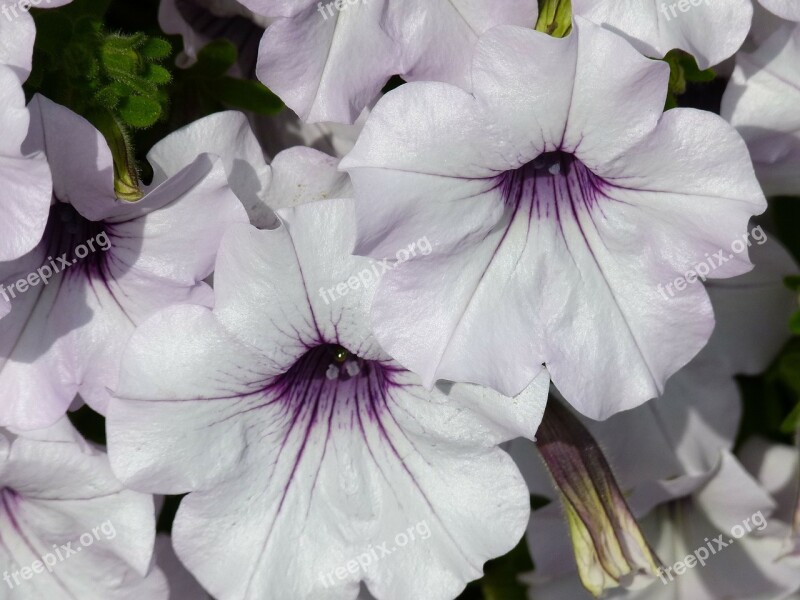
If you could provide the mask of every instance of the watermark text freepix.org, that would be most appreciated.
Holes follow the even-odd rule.
[[[11,590],[25,581],[32,579],[35,574],[41,574],[46,570],[51,573],[58,564],[79,553],[82,549],[90,546],[96,541],[101,541],[101,532],[105,541],[112,540],[116,537],[117,533],[112,522],[108,520],[93,528],[90,532],[83,533],[76,541],[70,541],[63,545],[53,544],[53,551],[43,554],[39,560],[34,560],[30,565],[11,572],[4,571],[3,579]]]
[[[726,254],[725,250],[720,250],[712,255],[707,253],[705,260],[695,265],[681,277],[676,278],[673,282],[664,285],[660,284],[657,288],[660,294],[666,299],[674,298],[677,292],[685,291],[689,284],[695,283],[699,280],[705,282],[708,275],[725,263],[734,258],[735,254],[740,254],[748,247],[752,245],[752,239],[759,245],[763,245],[767,240],[767,235],[760,226],[756,226],[741,238],[733,241],[731,245],[731,253]]]
[[[318,11],[323,17],[325,21],[330,17],[334,16],[334,10],[341,12],[358,3],[369,4],[369,0],[334,0],[324,4],[320,1],[318,4]]]
[[[392,554],[412,542],[429,539],[431,535],[431,530],[426,520],[413,525],[406,530],[398,533],[394,537],[394,546],[390,546],[390,542],[385,542],[376,546],[369,545],[367,550],[356,558],[350,560],[344,565],[325,573],[321,573],[319,577],[326,589],[336,585],[336,580],[343,581],[347,579],[349,575],[357,575],[359,571],[364,572],[373,564]]]
[[[732,537],[725,539],[725,535],[721,534],[713,539],[705,538],[705,545],[701,546],[681,560],[670,566],[660,567],[657,573],[664,586],[674,580],[673,573],[677,576],[683,575],[688,569],[692,569],[699,564],[704,567],[710,557],[717,554],[735,542],[754,530],[763,531],[767,525],[767,520],[760,511],[745,519],[741,524],[734,525],[729,532]]]
[[[671,3],[663,2],[661,3],[660,10],[664,15],[667,21],[670,21],[674,18],[678,18],[678,10],[682,13],[687,13],[692,7],[696,7],[702,4],[710,5],[710,0],[679,0]]]
[[[112,247],[105,230],[85,243],[77,246],[74,251],[76,258],[70,261],[65,253],[55,259],[48,257],[49,264],[45,264],[29,274],[8,286],[0,284],[0,294],[8,301],[32,288],[36,287],[41,283],[47,285],[51,278],[85,258],[91,253],[101,250],[105,253]],[[99,248],[95,248],[95,242],[99,243]]]
[[[373,263],[371,268],[362,269],[357,275],[353,275],[346,281],[341,282],[330,288],[320,288],[319,292],[323,300],[328,304],[346,295],[351,291],[355,291],[361,288],[367,288],[379,280],[385,272],[395,269],[405,262],[418,255],[428,256],[432,251],[432,245],[426,236],[416,242],[412,243],[406,248],[400,249],[396,254],[396,262],[391,263],[389,258]]]

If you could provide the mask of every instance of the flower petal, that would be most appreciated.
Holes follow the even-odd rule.
[[[642,53],[653,58],[660,58],[675,47],[694,55],[701,70],[717,64],[733,55],[743,43],[750,28],[753,11],[751,2],[747,0],[696,0],[691,3],[643,2],[636,0],[574,0],[574,13],[623,35]]]

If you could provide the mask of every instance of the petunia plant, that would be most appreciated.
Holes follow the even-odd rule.
[[[0,0],[0,599],[69,600],[797,600],[800,592],[800,14],[793,0]]]

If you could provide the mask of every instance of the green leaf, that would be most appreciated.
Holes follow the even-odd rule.
[[[236,47],[230,42],[226,40],[216,40],[205,46],[198,54],[198,61],[190,70],[192,76],[203,78],[216,78],[224,76],[228,71],[236,62],[238,55]]]
[[[800,312],[796,312],[791,316],[789,323],[790,331],[796,335],[800,335]]]
[[[280,99],[260,82],[249,80],[243,80],[231,77],[225,77],[209,86],[208,93],[221,102],[231,107],[266,115],[276,114],[282,110],[284,105]]]
[[[682,60],[686,81],[695,82],[708,82],[714,80],[716,76],[715,72],[712,69],[700,70],[696,62],[696,59],[690,54],[684,53]]]
[[[784,355],[780,360],[779,365],[779,375],[782,381],[785,382],[800,398],[800,353],[795,352]]]
[[[533,564],[529,555],[525,536],[514,549],[504,556],[488,562],[485,569],[485,576],[480,582],[485,600],[527,600],[526,586],[518,582],[519,575],[533,571]]]
[[[792,411],[786,418],[781,425],[781,431],[786,434],[793,434],[800,429],[800,402],[799,402]]]
[[[686,92],[687,86],[687,82],[708,82],[715,79],[715,73],[710,69],[702,71],[699,68],[694,57],[686,52],[679,50],[672,50],[662,59],[670,66],[670,74],[667,100],[665,110],[678,106],[678,97]]]
[[[126,125],[135,128],[146,128],[151,126],[158,121],[162,114],[162,108],[159,102],[146,97],[138,96],[130,96],[120,103],[119,110],[120,116]]]

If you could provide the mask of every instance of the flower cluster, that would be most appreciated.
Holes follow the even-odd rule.
[[[592,598],[736,600],[800,599],[800,314],[796,314],[800,284],[800,11],[794,0],[685,0],[654,3],[602,0],[146,0],[137,16],[123,0],[0,2],[0,179],[0,597],[18,600],[259,600],[495,600]]]

